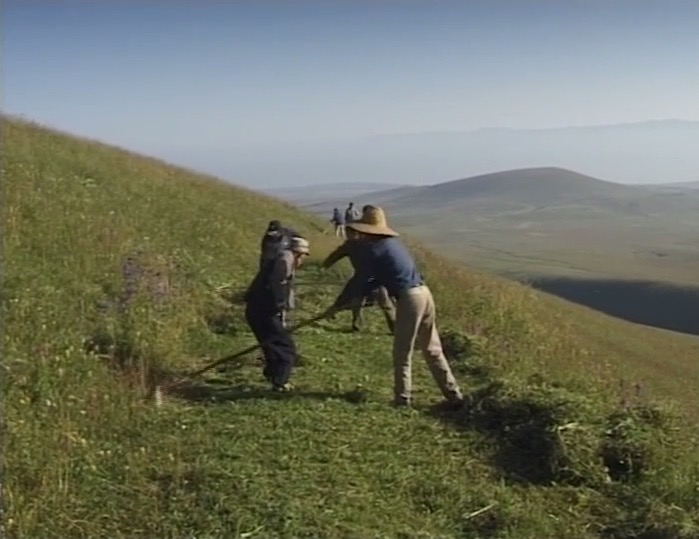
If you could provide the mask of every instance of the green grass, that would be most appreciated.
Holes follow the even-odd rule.
[[[390,342],[379,311],[368,311],[366,332],[347,334],[348,314],[298,331],[301,363],[292,377],[297,390],[281,397],[267,392],[254,354],[166,398],[157,408],[149,395],[161,372],[193,369],[254,342],[238,306],[224,298],[247,285],[256,266],[259,235],[271,217],[290,223],[309,236],[315,255],[299,276],[297,321],[305,319],[330,304],[348,270],[346,263],[331,272],[320,272],[317,262],[336,242],[320,232],[326,223],[275,200],[152,160],[15,121],[4,121],[2,165],[3,467],[3,537],[247,537],[410,538],[417,537],[571,538],[696,537],[699,532],[699,466],[695,428],[699,410],[696,374],[699,345],[693,341],[623,323],[499,279],[472,272],[413,246],[437,299],[441,326],[450,344],[450,358],[471,404],[465,412],[448,414],[434,407],[441,399],[418,354],[415,358],[416,409],[399,411],[390,407],[391,383]],[[128,280],[121,271],[129,254],[141,270],[140,287],[123,310],[118,306]]]
[[[602,218],[594,222],[563,213],[559,217],[538,223],[522,217],[520,221],[497,220],[498,215],[493,215],[493,223],[483,222],[446,211],[441,213],[441,218],[405,214],[395,219],[402,227],[421,241],[428,242],[452,258],[483,270],[516,277],[524,276],[543,277],[558,276],[588,279],[596,278],[649,280],[682,286],[699,287],[699,248],[693,239],[699,234],[699,226],[682,226],[670,223],[665,226],[648,224],[642,217],[633,223],[615,219]]]

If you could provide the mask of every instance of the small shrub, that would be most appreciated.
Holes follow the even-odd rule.
[[[445,330],[439,335],[441,340],[444,353],[450,363],[461,363],[470,357],[473,353],[473,342],[466,334],[453,330]]]
[[[120,306],[122,310],[127,308],[140,292],[145,293],[151,302],[160,303],[170,295],[171,287],[171,263],[164,255],[138,250],[125,255],[121,263],[121,269],[122,289],[120,299]]]
[[[221,298],[230,304],[235,305],[244,304],[244,296],[247,289],[245,288],[237,288],[231,285],[226,285],[216,288],[216,291]]]
[[[663,416],[659,409],[649,405],[637,405],[615,411],[608,416],[606,427],[600,449],[600,454],[612,480],[625,482],[637,480],[641,478],[647,466],[650,453],[657,442],[658,430],[663,428]]]
[[[508,387],[503,382],[495,382],[481,390],[481,396],[471,396],[466,419],[467,424],[489,435],[494,444],[494,462],[508,479],[517,482],[540,484],[600,485],[605,482],[606,475],[597,451],[599,439],[591,404],[582,397],[568,392],[561,388],[540,387],[533,391],[527,388]]]
[[[118,331],[114,334],[103,328],[97,330],[94,334],[83,341],[83,346],[85,351],[104,359],[111,368],[121,371],[129,370],[134,368],[134,364],[138,356],[137,346],[130,334],[126,331]]]
[[[489,380],[492,376],[492,367],[480,361],[484,351],[485,343],[484,339],[481,337],[470,336],[464,333],[454,330],[445,330],[440,334],[440,338],[445,356],[456,373],[464,374],[482,380]]]
[[[238,331],[238,325],[239,323],[235,314],[229,307],[210,307],[208,312],[204,313],[204,318],[208,327],[213,333],[223,335],[236,335]]]
[[[343,395],[346,401],[354,404],[359,404],[367,402],[369,398],[369,392],[359,384],[355,389],[347,392]]]
[[[611,539],[694,539],[699,536],[699,522],[680,507],[655,500],[643,490],[635,486],[631,487],[624,486],[611,497],[615,503],[608,503],[606,510],[612,514],[607,516],[607,520],[601,530],[601,537]]]

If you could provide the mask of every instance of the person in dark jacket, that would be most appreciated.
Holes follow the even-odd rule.
[[[347,228],[358,232],[363,246],[359,259],[360,269],[349,281],[335,301],[323,315],[330,318],[358,298],[366,296],[368,291],[378,285],[386,288],[390,296],[396,298],[396,316],[393,346],[394,378],[394,403],[399,406],[410,405],[412,379],[411,372],[412,356],[415,345],[420,349],[434,379],[451,407],[456,408],[463,406],[463,396],[444,354],[436,323],[436,309],[433,297],[407,248],[398,238],[398,233],[388,227],[383,209],[365,205],[362,217],[359,221],[347,224]]]
[[[281,253],[289,249],[293,238],[302,238],[304,237],[292,228],[283,226],[279,220],[273,220],[269,222],[268,227],[261,240],[261,249],[259,263],[260,270],[266,262],[277,259]],[[286,307],[281,311],[282,323],[286,327],[288,320],[288,311],[293,310],[294,306],[294,290],[293,283],[290,282],[287,288],[288,295]]]
[[[277,258],[267,261],[258,272],[245,294],[246,307],[245,312],[246,320],[261,347],[264,359],[263,376],[272,383],[273,391],[286,391],[290,389],[289,380],[296,358],[297,352],[295,342],[283,323],[283,315],[288,299],[288,288],[296,271],[309,253],[309,242],[303,238],[293,237],[289,249],[281,252]]]
[[[338,208],[333,208],[333,215],[330,221],[334,224],[335,230],[335,236],[346,238],[345,229],[345,219],[342,213]]]
[[[383,312],[389,330],[392,335],[394,331],[395,315],[395,307],[385,287],[381,286],[376,286],[368,296],[356,299],[351,307],[352,311],[352,329],[355,331],[360,331],[360,324],[362,320],[362,307],[369,304],[376,302]],[[363,246],[359,241],[358,234],[350,228],[347,232],[347,240],[339,246],[331,253],[327,257],[322,263],[322,268],[327,269],[342,259],[348,257],[356,274],[360,271],[361,265],[361,254]],[[373,276],[371,280],[373,283]]]
[[[279,220],[271,220],[260,242],[260,254],[259,267],[261,268],[267,260],[275,259],[279,253],[288,248],[293,237],[304,237],[292,228],[283,226]]]

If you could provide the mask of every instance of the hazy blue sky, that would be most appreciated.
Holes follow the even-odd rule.
[[[293,144],[304,143],[306,150],[333,141],[390,133],[467,130],[489,126],[544,127],[616,123],[661,118],[699,119],[699,0],[511,1],[349,1],[219,2],[3,0],[2,5],[2,107],[5,112],[22,115],[59,128],[145,152],[177,157],[198,166],[209,161],[211,168],[247,183],[259,181],[249,163],[237,171],[234,163],[216,165],[212,162],[240,152],[255,155],[293,153]]]

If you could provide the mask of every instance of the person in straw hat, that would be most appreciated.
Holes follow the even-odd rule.
[[[283,319],[283,313],[287,306],[289,288],[295,272],[309,254],[309,242],[301,237],[293,237],[288,248],[280,253],[277,257],[266,262],[259,270],[245,294],[246,307],[245,312],[246,320],[261,347],[264,360],[263,376],[272,383],[273,391],[288,391],[291,387],[288,382],[297,356],[296,346],[292,336],[286,328]]]
[[[383,209],[369,205],[363,208],[363,214],[360,220],[345,224],[347,228],[356,231],[364,249],[361,258],[361,267],[346,285],[335,301],[325,312],[325,317],[332,318],[338,312],[351,306],[359,298],[365,297],[372,287],[383,286],[396,301],[396,313],[393,346],[394,376],[394,405],[407,407],[411,402],[411,363],[414,346],[419,347],[437,384],[450,405],[454,408],[460,408],[463,404],[463,396],[444,354],[436,323],[436,309],[432,293],[424,281],[412,257],[402,241],[398,239],[399,234],[389,227]]]
[[[377,303],[383,313],[390,333],[394,334],[395,314],[395,307],[385,287],[379,286],[375,288],[373,295],[357,299],[351,308],[352,312],[352,329],[355,331],[361,331],[360,324],[362,320],[362,306],[370,304]],[[364,246],[362,242],[358,241],[358,233],[351,229],[347,231],[347,237],[346,241],[329,254],[322,263],[322,269],[328,269],[343,258],[348,257],[355,273],[359,272],[362,266],[361,261],[362,252]]]

